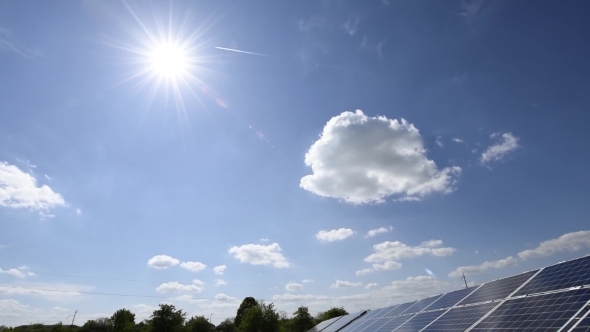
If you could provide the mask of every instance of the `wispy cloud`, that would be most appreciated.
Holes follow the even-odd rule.
[[[505,133],[500,135],[499,132],[491,135],[492,138],[497,138],[501,137],[501,141],[487,148],[482,154],[480,159],[483,165],[492,161],[498,161],[502,159],[509,153],[519,148],[519,138],[515,136],[511,133]]]
[[[376,48],[378,56],[381,57],[383,56],[382,51],[383,47],[385,44],[387,40],[388,39],[383,39],[382,41],[378,43]]]
[[[32,50],[25,47],[21,45],[12,32],[8,29],[0,27],[0,52],[4,51],[5,52],[13,52],[26,58],[31,58],[34,56],[39,56],[41,55],[39,50],[32,49]]]
[[[492,269],[496,269],[517,265],[517,259],[511,256],[495,261],[487,261],[479,265],[467,266],[463,266],[459,267],[455,270],[449,273],[449,277],[459,277],[463,274],[480,274],[487,270]]]
[[[376,228],[378,229],[373,229],[369,230],[365,236],[365,238],[367,238],[375,236],[379,234],[381,234],[389,232],[393,230],[393,227],[391,226],[387,227],[389,228],[384,227]]]
[[[342,25],[342,29],[351,36],[354,36],[358,30],[358,27],[360,20],[358,17],[351,17]]]
[[[308,19],[303,19],[298,21],[298,30],[302,32],[308,32],[315,29],[320,29],[324,28],[327,24],[327,20],[326,17],[320,16],[314,16]]]

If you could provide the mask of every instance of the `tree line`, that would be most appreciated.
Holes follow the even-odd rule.
[[[204,315],[187,318],[187,313],[169,304],[160,304],[158,309],[154,310],[149,319],[136,323],[134,313],[127,309],[119,309],[110,317],[104,317],[87,321],[82,327],[65,325],[61,323],[50,325],[37,324],[10,328],[0,325],[0,332],[16,331],[21,332],[66,332],[72,328],[79,332],[304,332],[323,321],[336,317],[349,314],[343,307],[334,307],[324,312],[320,312],[313,316],[309,313],[308,307],[300,306],[290,319],[285,311],[278,312],[273,303],[266,303],[261,300],[257,300],[252,297],[247,297],[241,303],[234,318],[228,318],[215,327]]]

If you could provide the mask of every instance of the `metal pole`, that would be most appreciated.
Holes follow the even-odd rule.
[[[73,318],[72,321],[70,328],[73,328],[74,321],[78,310],[76,310]]]
[[[464,272],[462,278],[464,280],[466,288],[468,288],[468,286],[465,275],[464,276]]]

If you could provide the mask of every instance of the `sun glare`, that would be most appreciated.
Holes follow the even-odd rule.
[[[169,43],[163,43],[156,46],[152,53],[149,56],[149,62],[151,66],[151,70],[161,76],[171,79],[178,78],[187,72],[190,60],[186,52],[179,46]]]

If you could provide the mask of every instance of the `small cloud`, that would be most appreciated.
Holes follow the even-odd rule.
[[[44,174],[44,175],[46,179],[46,180],[50,181],[51,180],[50,176],[49,176],[46,174]]]
[[[355,232],[351,229],[343,228],[339,228],[341,229],[336,229],[328,231],[322,230],[317,233],[316,236],[317,239],[323,242],[329,242],[340,241],[345,239],[353,235],[354,235]]]
[[[578,251],[584,248],[590,247],[590,231],[579,231],[577,232],[567,233],[557,238],[542,242],[540,244],[537,248],[523,251],[518,254],[519,257],[524,260],[532,258],[546,257],[561,252],[573,252]]]
[[[377,54],[380,56],[378,57],[382,57],[383,54],[382,53],[383,46],[384,46],[387,40],[385,39],[382,40],[382,41],[378,43],[377,48],[376,46]]]
[[[314,281],[313,279],[306,279],[302,280],[302,283],[310,283]]]
[[[519,143],[518,145],[519,138],[515,136],[511,133],[505,133],[501,134],[502,140],[498,143],[487,148],[487,150],[482,153],[480,160],[483,164],[489,163],[491,161],[497,161],[501,160],[509,153],[519,148]],[[491,135],[492,139],[500,136],[499,132]]]
[[[443,147],[444,145],[442,139],[442,137],[440,136],[438,136],[435,142],[439,147]]]
[[[206,267],[206,265],[200,262],[192,262],[188,261],[190,262],[184,262],[180,264],[180,267],[188,270],[194,272],[199,272],[205,269]]]
[[[295,283],[294,281],[290,281],[292,282],[287,283],[285,287],[286,290],[291,292],[295,291],[299,291],[303,289],[303,285],[301,284]]]
[[[219,275],[223,275],[225,270],[227,269],[226,265],[221,265],[213,268],[214,273]]]
[[[331,287],[332,288],[343,288],[358,287],[362,285],[362,282],[354,282],[337,280],[336,283],[332,284]]]
[[[177,266],[180,262],[179,260],[166,255],[159,255],[152,257],[148,262],[148,266],[149,266],[156,269],[166,269],[170,267]]]
[[[219,301],[235,301],[238,299],[234,297],[232,297],[223,293],[218,293],[220,294],[215,295],[215,299]]]
[[[76,208],[76,212],[75,210],[76,215],[81,215],[82,214],[82,210],[78,208]]]
[[[464,143],[464,141],[462,139],[458,138],[453,138],[452,141],[456,143]]]
[[[468,78],[468,73],[466,73],[454,77],[450,80],[454,83],[461,83],[465,82]]]
[[[393,261],[387,261],[382,264],[373,264],[373,268],[375,271],[379,271],[392,270],[401,268],[401,263]]]
[[[373,237],[379,234],[381,234],[389,232],[393,230],[393,227],[391,226],[387,227],[389,228],[383,227],[381,227],[377,229],[373,229],[369,230],[365,236],[365,238]]]
[[[171,282],[163,283],[155,289],[160,293],[167,293],[188,292],[201,293],[203,289],[203,283],[199,280],[195,278],[193,284],[182,284],[178,282]]]
[[[224,281],[226,280],[220,279],[216,279],[215,281],[215,285],[218,286],[224,286],[228,284]]]
[[[478,255],[476,254],[479,254],[479,250],[475,250],[474,253],[474,254]]]
[[[318,16],[314,16],[308,19],[303,19],[298,22],[298,27],[299,31],[304,32],[308,32],[312,30],[317,30],[322,29],[327,25],[327,21],[326,17]]]
[[[351,36],[355,35],[358,29],[358,26],[360,21],[358,17],[353,17],[346,21],[342,26],[343,30]]]
[[[487,261],[479,265],[469,266],[462,266],[457,268],[456,270],[451,272],[448,276],[452,278],[455,277],[460,277],[464,274],[479,274],[489,269],[498,269],[517,265],[517,259],[511,256],[507,257],[507,258],[495,261]]]
[[[373,288],[378,286],[378,284],[376,283],[370,283],[366,285],[365,288],[366,289],[368,289]]]
[[[229,249],[229,253],[234,255],[234,257],[243,263],[248,263],[252,265],[272,265],[276,268],[286,268],[290,265],[287,259],[283,256],[281,248],[278,243],[273,243],[268,245],[252,244],[248,244],[240,246],[235,246]]]
[[[361,276],[371,273],[375,272],[374,271],[373,269],[368,268],[366,269],[361,270],[357,271],[356,272],[356,276]]]
[[[34,273],[29,271],[28,272],[29,268],[25,266],[22,266],[17,268],[13,268],[6,270],[0,268],[0,274],[6,274],[11,275],[18,278],[22,278],[34,276],[37,275]]]
[[[397,199],[393,199],[393,201],[404,202],[417,202],[423,200],[419,197],[413,196],[404,196],[402,197]]]
[[[260,241],[262,242],[266,242],[271,241],[267,238],[261,238]]]

